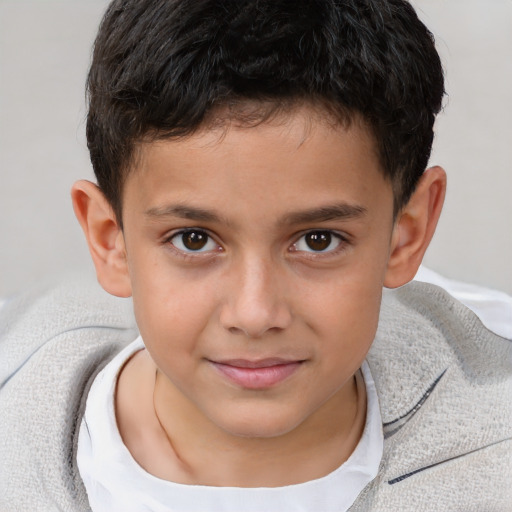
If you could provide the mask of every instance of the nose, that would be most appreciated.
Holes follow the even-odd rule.
[[[230,283],[228,294],[221,311],[220,320],[224,328],[235,334],[239,333],[251,338],[262,338],[266,333],[282,331],[290,325],[292,318],[290,306],[284,292],[284,285],[282,272],[263,258],[252,258],[251,260],[241,263],[236,271],[230,273]]]

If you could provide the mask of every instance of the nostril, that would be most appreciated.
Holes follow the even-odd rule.
[[[254,339],[259,339],[263,337],[269,333],[277,333],[284,330],[282,327],[276,326],[261,329],[259,332],[255,332],[255,330],[245,329],[241,327],[235,327],[233,326],[228,328],[229,334],[238,335],[242,335],[249,338]]]

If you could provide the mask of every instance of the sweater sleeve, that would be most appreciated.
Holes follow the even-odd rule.
[[[71,276],[61,282],[44,284],[11,299],[0,309],[0,445],[0,510],[7,512],[17,510],[63,510],[84,511],[89,510],[86,494],[76,466],[76,446],[79,423],[88,389],[98,371],[120,350],[138,335],[130,300],[112,297],[102,290],[98,284],[76,276]]]

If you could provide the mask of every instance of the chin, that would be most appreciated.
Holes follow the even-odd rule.
[[[282,436],[287,434],[296,428],[300,423],[300,421],[288,417],[278,416],[271,414],[257,413],[241,417],[239,415],[235,421],[230,421],[216,422],[225,432],[233,436],[244,438],[254,438],[267,439]]]

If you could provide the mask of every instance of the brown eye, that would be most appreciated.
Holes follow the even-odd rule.
[[[214,250],[217,246],[210,236],[204,231],[200,230],[190,230],[175,234],[170,240],[170,241],[176,248],[184,252],[204,252]]]
[[[343,236],[334,232],[325,230],[323,231],[311,231],[304,234],[293,244],[292,249],[294,251],[298,251],[308,253],[330,253],[335,251],[347,243]]]
[[[324,251],[329,248],[332,242],[332,234],[329,232],[312,232],[305,235],[305,241],[308,247],[312,250],[317,252]]]
[[[183,234],[182,237],[183,245],[188,249],[193,251],[197,251],[203,249],[206,244],[208,240],[208,236],[205,233],[196,231],[191,231]]]

